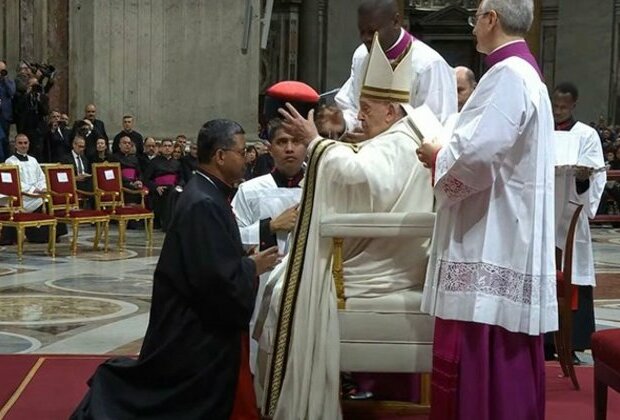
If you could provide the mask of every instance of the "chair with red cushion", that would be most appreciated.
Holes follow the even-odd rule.
[[[110,219],[118,221],[119,231],[118,247],[121,252],[125,244],[127,222],[131,220],[139,221],[144,220],[147,239],[147,246],[152,248],[152,238],[154,213],[147,209],[144,202],[145,197],[148,193],[147,189],[134,190],[123,187],[122,182],[122,173],[120,163],[116,162],[112,163],[104,163],[92,164],[92,169],[94,185],[96,196],[96,208],[108,212]],[[126,205],[125,198],[125,194],[141,195],[141,200],[140,204],[130,205]]]
[[[19,261],[22,259],[23,251],[24,234],[27,227],[34,227],[49,226],[48,252],[53,258],[55,255],[56,233],[56,227],[57,223],[55,217],[42,213],[25,213],[22,207],[22,196],[42,198],[44,202],[48,201],[48,196],[44,194],[33,194],[22,192],[21,188],[19,172],[19,167],[15,165],[8,165],[0,164],[0,232],[3,226],[7,226],[14,227],[17,232],[17,249]]]
[[[579,391],[580,387],[574,369],[572,343],[572,324],[573,310],[577,310],[577,287],[572,284],[572,264],[573,250],[576,227],[583,206],[571,202],[568,204],[575,207],[569,226],[563,254],[561,249],[556,248],[557,287],[557,293],[559,320],[559,328],[554,337],[555,344],[558,357],[564,376],[570,377],[575,389]]]
[[[76,187],[74,169],[72,165],[55,165],[44,167],[47,184],[47,189],[50,196],[50,213],[61,223],[66,223],[72,225],[72,239],[71,248],[73,256],[77,254],[77,241],[79,228],[80,224],[95,224],[96,228],[96,232],[94,240],[94,250],[98,249],[101,228],[103,227],[104,239],[104,249],[107,253],[108,247],[108,237],[110,216],[107,213],[99,210],[83,210],[79,208],[79,198],[86,196],[94,196],[94,193],[78,190]]]
[[[594,362],[594,382],[595,420],[606,420],[607,402],[607,394],[608,386],[620,393],[620,329],[608,329],[595,332],[592,336],[592,351]]]

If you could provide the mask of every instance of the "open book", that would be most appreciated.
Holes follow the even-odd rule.
[[[414,108],[408,104],[403,105],[403,106],[408,116],[407,121],[408,124],[420,141],[435,141],[444,144],[448,140],[451,133],[447,133],[447,127],[444,127],[427,105],[423,105],[419,107]]]
[[[588,168],[591,173],[607,170],[605,166],[601,167],[586,156],[581,157],[579,152],[580,150],[580,138],[576,135],[568,131],[554,131],[555,151],[555,160],[556,172],[576,170],[582,168]]]

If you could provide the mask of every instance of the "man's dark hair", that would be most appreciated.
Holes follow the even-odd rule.
[[[122,119],[124,120],[125,119],[129,118],[133,119],[134,118],[133,115],[127,114],[128,115],[124,115]]]
[[[573,100],[573,101],[577,101],[579,95],[577,87],[573,83],[569,82],[564,82],[559,84],[555,87],[554,92],[558,92],[562,94],[570,94]]]
[[[215,119],[207,122],[203,125],[198,134],[197,140],[198,148],[198,159],[199,163],[209,163],[218,149],[226,149],[234,146],[234,136],[238,134],[245,134],[245,132],[240,124],[231,120],[225,119]]]
[[[274,118],[269,121],[268,126],[268,140],[271,141],[276,137],[278,131],[283,128],[283,120],[280,118]]]

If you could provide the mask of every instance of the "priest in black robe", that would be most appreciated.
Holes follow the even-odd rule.
[[[151,160],[151,162],[144,175],[144,181],[148,188],[150,201],[155,216],[154,223],[155,227],[160,228],[163,232],[167,231],[173,215],[173,211],[180,192],[184,184],[181,164],[180,161],[172,157],[173,147],[172,139],[163,139],[161,145],[161,155]]]
[[[234,215],[229,204],[234,185],[244,175],[244,158],[238,153],[245,148],[245,135],[240,125],[228,120],[213,120],[204,125],[198,136],[200,167],[185,189],[165,240],[155,273],[149,324],[138,360],[118,357],[101,364],[89,382],[90,389],[70,419],[211,419],[259,419],[248,361],[248,323],[253,310],[256,291],[256,277],[275,266],[278,261],[277,249],[273,248],[248,257],[244,253]]]
[[[132,140],[128,136],[124,136],[119,139],[119,152],[112,154],[112,161],[120,163],[122,180],[123,187],[138,192],[144,187],[142,177],[139,161],[135,154],[132,154]],[[141,204],[141,194],[124,193],[124,200],[125,204]]]

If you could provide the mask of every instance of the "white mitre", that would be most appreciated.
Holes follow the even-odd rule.
[[[407,51],[394,68],[385,54],[379,43],[378,32],[375,33],[371,49],[367,61],[360,97],[371,99],[402,103],[409,103],[410,99],[413,73],[412,61],[411,56],[413,46],[409,46]]]

